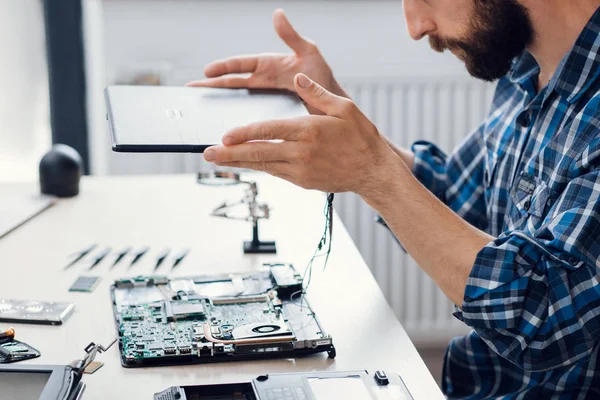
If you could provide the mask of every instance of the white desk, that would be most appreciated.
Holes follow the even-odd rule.
[[[39,349],[43,356],[27,362],[37,364],[65,364],[82,357],[84,347],[91,342],[107,344],[117,336],[108,288],[114,278],[152,273],[155,255],[164,247],[175,249],[189,246],[193,250],[174,272],[178,275],[224,271],[256,270],[263,262],[278,260],[293,263],[301,271],[309,260],[322,233],[324,222],[323,209],[325,198],[322,194],[301,190],[286,182],[263,176],[257,176],[261,198],[273,207],[272,220],[262,221],[261,237],[277,239],[278,254],[249,256],[242,253],[242,242],[250,238],[251,228],[249,223],[209,217],[211,209],[225,200],[236,200],[244,194],[241,186],[215,188],[196,184],[194,175],[175,176],[84,178],[80,196],[64,200],[0,240],[1,297],[7,298],[62,301],[76,302],[74,314],[61,326],[14,325],[18,338]],[[400,373],[415,399],[443,399],[442,395],[416,350],[385,300],[377,284],[341,222],[335,217],[333,250],[327,269],[323,272],[317,262],[308,297],[326,331],[332,335],[338,356],[333,361],[324,354],[303,358],[209,364],[188,366],[127,369],[121,367],[117,346],[97,357],[106,364],[94,374],[84,376],[87,387],[84,399],[151,399],[153,394],[170,386],[248,380],[262,373],[325,370],[379,369]],[[64,272],[66,255],[87,247],[91,242],[118,248],[127,245],[152,247],[150,253],[130,270],[124,263],[109,271],[108,263],[100,264],[91,274],[102,274],[102,280],[93,293],[71,293],[67,289],[83,271],[76,266]],[[170,269],[164,264],[159,271],[166,272]]]

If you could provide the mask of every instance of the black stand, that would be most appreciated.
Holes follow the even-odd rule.
[[[276,243],[273,241],[260,241],[259,236],[258,225],[258,221],[255,221],[253,225],[253,232],[252,241],[244,241],[244,254],[276,254]]]

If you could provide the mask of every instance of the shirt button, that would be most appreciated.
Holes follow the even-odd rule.
[[[530,208],[531,204],[529,200],[527,200],[524,204],[524,206],[523,204],[524,208],[528,210]]]
[[[522,126],[526,128],[530,126],[531,124],[531,120],[532,120],[530,112],[523,112],[518,118],[518,123]]]
[[[578,263],[579,261],[576,257],[572,256],[569,256],[568,259],[568,263],[572,265],[574,265]]]

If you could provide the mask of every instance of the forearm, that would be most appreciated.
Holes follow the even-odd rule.
[[[402,160],[405,163],[409,170],[413,170],[414,160],[414,153],[407,149],[397,146],[386,137],[384,137],[387,144]]]
[[[462,219],[420,184],[400,158],[395,158],[383,168],[376,182],[359,195],[381,215],[406,250],[454,303],[458,306],[462,306],[467,281],[477,255],[482,248],[495,238],[477,229]]]

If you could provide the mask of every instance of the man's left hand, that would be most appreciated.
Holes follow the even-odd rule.
[[[303,74],[297,74],[294,81],[297,92],[305,102],[323,112],[324,116],[313,115],[299,118],[255,123],[232,130],[223,137],[223,146],[212,146],[204,152],[205,159],[220,166],[246,168],[263,171],[291,182],[306,189],[316,189],[326,192],[342,192],[351,191],[362,195],[376,189],[377,182],[388,165],[397,165],[399,158],[389,146],[376,128],[351,100],[332,94]]]

